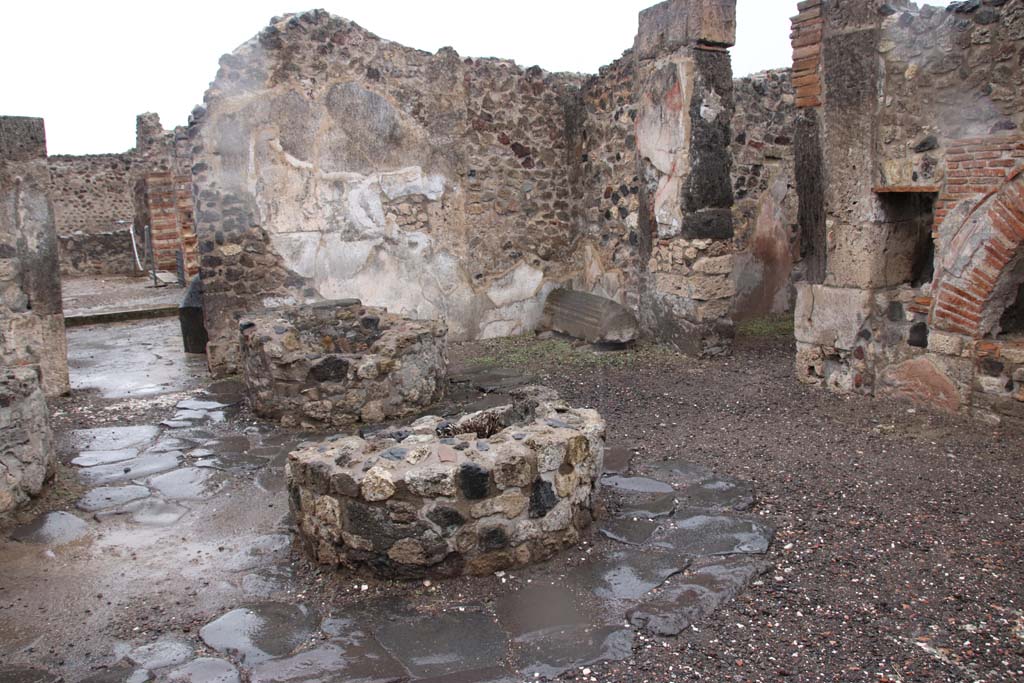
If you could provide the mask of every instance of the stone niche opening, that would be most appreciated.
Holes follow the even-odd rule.
[[[341,436],[306,445],[290,454],[288,468],[289,501],[307,552],[317,562],[387,578],[411,579],[434,576],[482,575],[547,559],[562,549],[576,544],[592,522],[596,492],[603,468],[605,423],[595,410],[571,408],[548,388],[531,386],[514,390],[510,404],[450,419],[426,416],[406,427],[383,430],[371,436]]]
[[[317,429],[381,422],[419,413],[442,398],[447,367],[446,326],[440,322],[407,319],[387,312],[385,308],[365,307],[359,300],[351,299],[276,309],[246,316],[239,323],[242,373],[253,409],[259,416],[280,422],[283,426]]]
[[[884,254],[887,285],[909,284],[915,287],[921,287],[931,282],[934,275],[935,243],[932,234],[934,222],[934,210],[937,194],[933,192],[880,192],[878,196],[882,222],[889,228],[887,245]]]
[[[1008,274],[1011,284],[1006,288],[1011,292],[1016,292],[1008,299],[1009,303],[1000,318],[996,336],[1002,338],[1024,338],[1024,255],[1017,257],[1017,263]]]

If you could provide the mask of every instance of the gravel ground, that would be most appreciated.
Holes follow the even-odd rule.
[[[770,557],[775,568],[737,599],[676,640],[646,642],[628,662],[601,665],[578,680],[626,681],[987,681],[1024,680],[1024,635],[1022,507],[1024,435],[1012,427],[997,428],[888,401],[841,397],[801,385],[793,378],[791,338],[770,335],[741,338],[732,359],[699,362],[652,348],[616,355],[595,355],[558,341],[505,341],[463,345],[452,353],[457,362],[487,361],[526,367],[575,405],[596,407],[608,420],[609,443],[638,449],[632,465],[666,456],[680,457],[757,484],[759,511],[766,512],[779,529]]]
[[[559,390],[573,405],[597,408],[608,421],[609,446],[635,449],[633,470],[666,457],[712,467],[717,473],[755,482],[759,499],[755,509],[779,529],[769,556],[773,569],[733,600],[676,639],[640,637],[630,660],[603,663],[564,674],[562,680],[633,683],[679,681],[829,681],[948,682],[1024,680],[1024,606],[1021,598],[1023,434],[1013,427],[997,428],[888,401],[841,397],[800,385],[792,376],[792,336],[769,327],[739,340],[734,357],[708,361],[691,360],[652,345],[621,353],[596,353],[556,339],[520,339],[453,345],[453,370],[482,365],[516,368]],[[366,594],[348,577],[312,567],[294,555],[289,565],[291,597],[341,609],[376,597],[396,604],[409,597],[426,606],[488,600],[495,591],[493,576],[435,583],[433,588],[372,582]],[[169,416],[179,396],[176,385],[160,396],[106,398],[86,390],[55,403],[57,431],[86,426],[153,423]],[[172,601],[155,621],[145,605],[131,605],[108,628],[128,635],[141,624],[193,641],[198,627],[217,614],[218,605]],[[64,506],[82,491],[66,468],[46,496],[19,517]],[[579,560],[583,549],[566,553],[547,568],[553,573]],[[237,427],[254,422],[245,409],[233,422]]]

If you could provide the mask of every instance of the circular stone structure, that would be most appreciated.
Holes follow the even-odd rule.
[[[308,553],[319,563],[366,571],[384,578],[415,578],[489,573],[546,559],[562,549],[575,544],[591,522],[595,496],[603,467],[605,423],[595,410],[572,408],[544,387],[522,387],[512,392],[513,403],[449,420],[432,416],[421,418],[408,427],[387,430],[370,437],[338,436],[291,452],[287,472],[291,507]]]
[[[242,373],[254,411],[260,416],[280,422],[283,426],[318,428],[348,426],[358,423],[375,423],[419,413],[442,398],[447,367],[446,327],[442,322],[405,319],[380,308],[366,307],[354,299],[277,309],[244,317],[240,322],[240,348]]]

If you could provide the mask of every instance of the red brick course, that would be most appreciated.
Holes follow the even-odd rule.
[[[975,252],[970,263],[959,277],[939,272],[933,290],[934,304],[931,313],[933,326],[977,338],[983,337],[990,331],[982,327],[985,312],[991,296],[1008,265],[1020,251],[1024,242],[1024,165],[1001,175],[999,183],[983,194],[978,194],[971,218],[977,218],[976,211],[985,210],[979,228],[973,228],[985,241]],[[989,146],[990,142],[965,143],[961,148],[969,151],[972,146]],[[1024,141],[1016,141],[1012,145],[1024,145]],[[1003,152],[1017,148],[1009,145]]]
[[[822,17],[822,0],[806,0],[797,4],[799,14],[791,18],[792,27],[791,38],[793,50],[793,69],[792,76],[796,97],[796,106],[801,108],[821,106],[823,93],[821,78],[821,56],[824,21]]]

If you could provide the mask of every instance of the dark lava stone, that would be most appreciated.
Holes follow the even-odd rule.
[[[554,492],[552,485],[548,482],[538,478],[534,483],[530,498],[529,513],[529,518],[541,518],[547,515],[550,510],[554,508],[557,503],[557,498]]]
[[[329,356],[309,370],[314,379],[320,382],[344,380],[347,376],[349,362],[345,359],[338,356]]]
[[[904,316],[904,310],[903,305],[899,302],[890,302],[888,306],[888,319],[893,322],[899,322],[903,320]]]
[[[482,529],[479,533],[478,538],[479,544],[482,549],[487,551],[500,550],[509,546],[509,538],[504,528],[496,526]]]
[[[984,358],[980,363],[980,369],[987,375],[993,377],[998,377],[1003,373],[1005,366],[1003,363],[992,358]]]
[[[464,463],[461,467],[459,473],[459,485],[464,497],[470,500],[479,500],[487,497],[489,490],[489,483],[490,475],[489,471],[481,466],[474,463]]]
[[[402,461],[408,456],[408,449],[400,447],[392,447],[380,453],[380,456],[385,459],[393,461]]]
[[[922,153],[936,149],[939,145],[937,137],[933,135],[929,135],[912,148],[915,153]]]
[[[928,327],[926,323],[920,322],[922,323],[917,323],[912,326],[908,337],[908,345],[921,348],[927,348],[928,344],[929,332]]]
[[[444,531],[449,532],[461,526],[465,522],[465,518],[457,510],[447,507],[438,507],[427,514],[427,518],[443,529]]]

